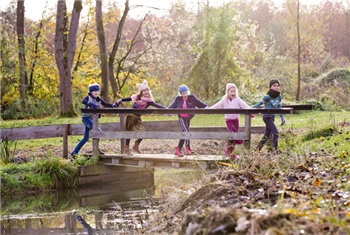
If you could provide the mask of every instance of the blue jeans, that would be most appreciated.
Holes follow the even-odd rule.
[[[263,138],[262,138],[257,147],[258,150],[262,150],[261,149],[268,140],[269,139],[271,134],[272,134],[272,146],[274,150],[277,150],[278,148],[278,141],[279,133],[276,126],[274,122],[274,117],[268,116],[263,116],[263,120],[266,126]]]
[[[84,125],[85,129],[83,139],[81,139],[79,143],[77,145],[74,150],[71,154],[74,155],[78,154],[80,150],[83,146],[89,139],[89,133],[92,129],[93,123],[93,121],[91,117],[82,117],[82,122]]]

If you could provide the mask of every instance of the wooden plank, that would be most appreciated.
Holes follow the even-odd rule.
[[[1,129],[0,133],[2,141],[3,140],[19,140],[34,139],[62,137],[62,125],[52,125],[48,126],[36,126],[19,128],[15,128]]]
[[[137,138],[146,139],[228,139],[245,140],[249,140],[249,138],[245,132],[238,132],[234,133],[230,132],[219,132],[215,133],[211,132],[161,132],[149,131],[131,132],[127,131],[111,132],[107,132],[91,131],[89,135],[93,138],[122,138],[139,139]]]
[[[166,130],[171,131],[181,130],[181,128],[178,121],[172,120],[170,121],[147,121],[143,122],[144,126],[145,126],[146,130],[162,131]],[[99,123],[99,127],[100,127],[102,131],[115,131],[126,130],[121,128],[121,127],[125,126],[125,115],[120,115],[120,122],[110,123]],[[84,133],[84,125],[82,124],[70,124],[69,129],[69,135],[83,135]],[[121,117],[124,116],[124,119]]]
[[[193,114],[244,114],[248,115],[253,114],[291,114],[292,108],[269,109],[265,108],[258,108],[236,109],[208,109],[210,108],[202,109],[195,108],[181,109],[142,109],[120,108],[117,109],[113,108],[106,108],[96,109],[82,108],[81,111],[83,113],[99,113],[122,114],[131,114],[129,113],[136,114],[180,114],[184,113]]]
[[[64,130],[63,129],[63,125],[59,124],[60,125],[38,126],[27,127],[17,128],[5,128],[0,130],[1,138],[2,140],[6,139],[11,141],[14,140],[22,140],[31,139],[50,138],[63,137]],[[181,129],[179,126],[178,121],[153,121],[149,122],[144,122],[146,130],[161,131],[180,131]],[[227,131],[227,127],[191,127],[191,132],[223,132]],[[84,124],[63,124],[68,125],[69,135],[84,135]],[[119,123],[99,123],[99,125],[103,131],[119,131]],[[251,129],[251,134],[262,134],[265,127],[261,126],[252,126]],[[244,132],[244,127],[240,127],[240,132]]]
[[[282,108],[292,108],[294,110],[313,110],[314,108],[314,106],[310,104],[296,104],[294,105],[282,105]]]
[[[127,160],[127,159],[132,160],[140,160],[151,161],[149,160],[159,161],[163,160],[170,161],[189,162],[198,161],[221,161],[227,159],[227,157],[223,155],[184,155],[184,157],[179,157],[174,154],[134,154],[130,156],[126,156],[122,154],[106,154],[100,156],[100,159],[110,159],[119,158],[120,161]]]

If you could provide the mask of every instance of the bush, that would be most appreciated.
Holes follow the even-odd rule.
[[[303,141],[306,141],[322,137],[333,136],[333,135],[338,133],[338,128],[336,126],[332,125],[318,130],[312,130],[305,134],[302,138]]]
[[[25,101],[25,107],[26,108],[22,109],[20,101],[18,100],[8,106],[3,108],[1,116],[4,120],[24,119],[35,118],[40,118],[50,116],[59,112],[59,104],[54,98],[50,99],[38,99],[34,97],[28,97]]]
[[[302,99],[307,100],[315,100],[322,103],[323,108],[327,110],[337,110],[341,109],[350,110],[350,98],[349,94],[350,88],[350,71],[346,69],[335,69],[315,79],[313,83],[306,84],[303,87],[301,94],[302,94]]]

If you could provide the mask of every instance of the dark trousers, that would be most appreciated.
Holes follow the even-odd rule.
[[[263,116],[263,120],[266,126],[263,138],[262,138],[257,147],[258,150],[260,151],[264,145],[268,140],[269,139],[271,134],[272,134],[272,146],[274,150],[277,150],[278,148],[278,141],[279,133],[276,126],[274,122],[274,117],[268,116]]]
[[[179,122],[183,132],[190,132],[190,120],[189,118],[185,118],[179,117]],[[190,141],[189,139],[183,140],[185,139],[181,139],[179,142],[178,147],[181,148],[182,148],[185,142],[186,146],[190,146]]]

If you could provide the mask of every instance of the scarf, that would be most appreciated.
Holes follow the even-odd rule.
[[[274,99],[275,98],[279,96],[280,94],[280,92],[278,91],[274,91],[276,90],[269,89],[269,91],[267,93],[270,97]]]
[[[141,97],[140,100],[136,100],[138,95],[136,94],[137,95],[132,95],[131,97],[132,101],[138,105],[138,106],[142,106],[142,107],[146,106],[148,102],[154,102],[153,98],[147,97]]]

